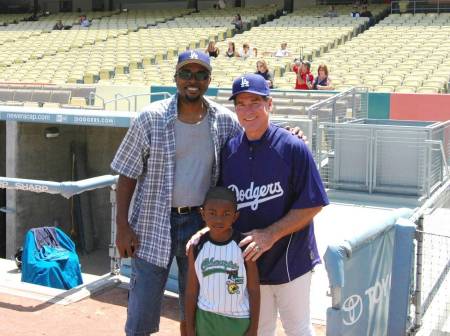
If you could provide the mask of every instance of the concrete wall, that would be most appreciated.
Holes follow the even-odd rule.
[[[87,151],[87,165],[90,177],[94,177],[111,173],[110,164],[127,130],[123,128],[86,127]],[[94,227],[98,241],[96,242],[98,247],[107,247],[110,242],[110,226],[111,220],[110,191],[109,187],[89,192],[93,212],[92,213]]]
[[[15,176],[8,175],[12,177],[55,181],[59,182],[71,179],[71,162],[70,143],[76,139],[78,133],[76,128],[64,125],[59,126],[60,137],[48,139],[45,136],[45,128],[52,125],[17,123],[17,149],[15,161]],[[69,233],[71,228],[70,201],[58,195],[40,194],[24,191],[16,191],[15,212],[16,240],[16,246],[22,246],[24,235],[30,228],[44,226],[60,225],[65,232]],[[9,165],[13,165],[10,159]]]
[[[92,0],[73,0],[73,10],[76,11],[79,7],[83,13],[84,10],[85,11],[91,11],[92,9]]]
[[[283,7],[284,3],[284,0],[245,0],[245,7],[257,7],[275,4],[279,6],[279,7]]]
[[[300,9],[304,7],[307,7],[316,5],[316,0],[294,0],[294,10]]]
[[[135,9],[152,9],[175,8],[187,8],[187,1],[159,1],[137,0],[114,0],[114,8],[118,9],[122,3],[122,8]]]

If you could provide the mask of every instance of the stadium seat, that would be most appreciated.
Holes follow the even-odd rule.
[[[439,88],[435,87],[431,87],[423,86],[419,88],[418,88],[416,92],[419,93],[439,93]]]
[[[395,88],[394,86],[382,85],[378,86],[377,85],[374,89],[375,92],[394,92]]]
[[[70,105],[73,106],[85,107],[87,105],[86,103],[86,99],[83,97],[71,97],[70,100]]]
[[[402,85],[395,88],[395,92],[406,93],[415,93],[417,89],[415,86],[406,86]]]

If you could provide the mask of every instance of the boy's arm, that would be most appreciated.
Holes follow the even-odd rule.
[[[260,293],[259,278],[257,266],[254,261],[245,261],[247,276],[247,288],[249,296],[250,310],[250,325],[245,335],[248,336],[256,336],[257,334],[259,320],[260,306]]]
[[[192,245],[188,252],[188,268],[187,281],[185,295],[185,310],[186,326],[187,336],[195,336],[195,317],[197,305],[198,296],[199,288],[199,283],[195,272],[193,247]]]

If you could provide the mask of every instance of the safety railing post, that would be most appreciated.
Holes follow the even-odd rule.
[[[416,330],[420,328],[422,324],[422,281],[423,259],[423,223],[424,218],[422,214],[418,219],[417,223],[416,236],[417,242],[416,265],[416,286],[414,296],[415,315],[414,324],[414,329]]]
[[[116,187],[114,184],[111,188],[110,192],[111,214],[111,239],[109,247],[110,265],[110,271],[112,275],[118,275],[120,271],[120,260],[116,246],[115,242],[116,238],[116,213],[117,209],[116,200]]]

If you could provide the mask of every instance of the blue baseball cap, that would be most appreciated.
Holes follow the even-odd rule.
[[[201,51],[193,50],[188,50],[179,54],[178,59],[178,61],[176,67],[176,71],[177,71],[182,67],[187,64],[189,64],[194,63],[199,64],[206,68],[210,73],[212,69],[210,62],[210,57],[205,53]]]
[[[235,79],[232,86],[232,94],[229,100],[233,100],[238,94],[246,92],[251,93],[262,96],[270,96],[270,89],[266,80],[261,75],[257,74],[245,74]]]

